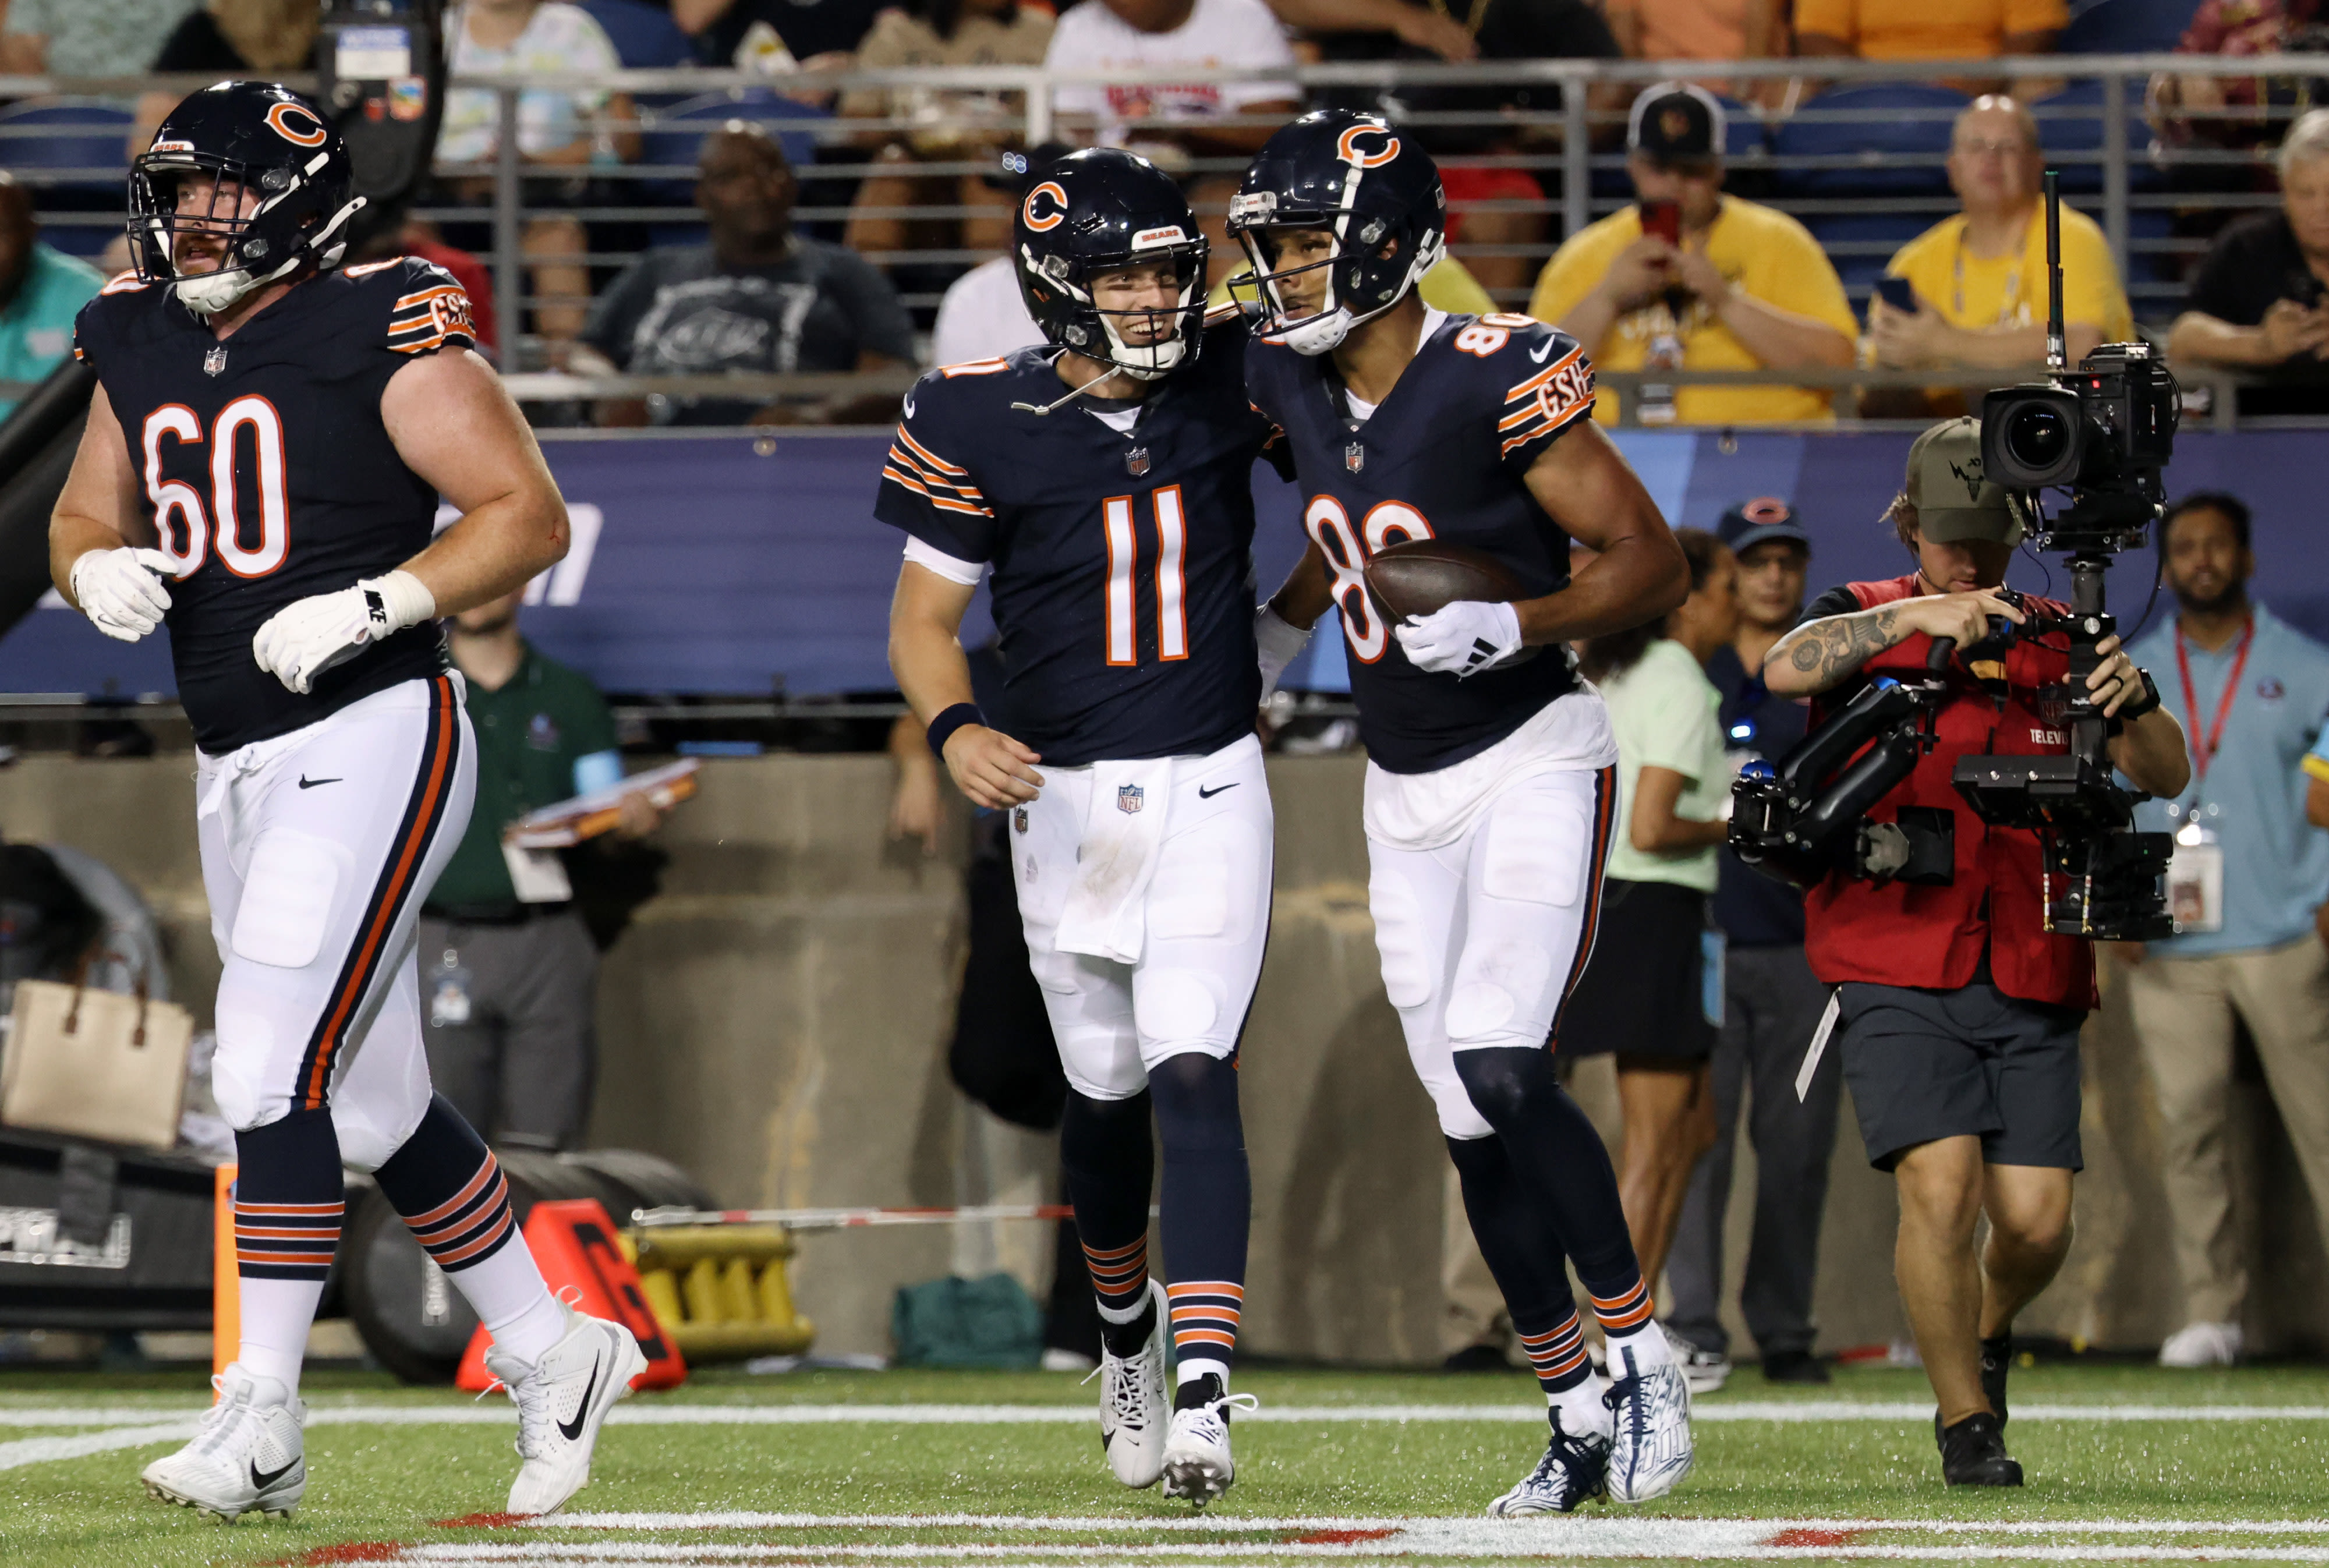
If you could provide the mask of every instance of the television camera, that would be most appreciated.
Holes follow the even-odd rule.
[[[2114,724],[2089,697],[2085,681],[2100,662],[2097,646],[2117,630],[2105,607],[2104,575],[2111,556],[2143,544],[2164,509],[2163,469],[2171,458],[2181,400],[2173,374],[2145,344],[2107,345],[2068,369],[2064,336],[2058,175],[2048,170],[2044,179],[2049,281],[2048,380],[1988,392],[1981,413],[1984,474],[2004,488],[2035,549],[2065,553],[2072,590],[2068,615],[2032,614],[2011,590],[2000,593],[2028,616],[2020,625],[1995,619],[1977,652],[2017,639],[2066,634],[2070,647],[2069,681],[2040,694],[2049,716],[2059,710],[2069,738],[2061,754],[1963,757],[1951,775],[1956,790],[1985,822],[2035,832],[2041,843],[2047,930],[2091,940],[2147,940],[2173,934],[2160,882],[2173,851],[2171,835],[2136,831],[2132,808],[2145,797],[2117,783],[2105,750]],[[1868,813],[1935,745],[1934,719],[1944,700],[1954,640],[1935,638],[1925,679],[1873,678],[1777,764],[1751,762],[1736,781],[1730,843],[1745,863],[1803,886],[1835,871],[1880,882],[1946,884],[1954,877],[1954,814],[1936,808],[1902,808],[1891,821],[1869,821]],[[2042,500],[2045,490],[2067,491],[2069,504],[2050,516]]]

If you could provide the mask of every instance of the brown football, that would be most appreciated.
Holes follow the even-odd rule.
[[[1373,555],[1363,571],[1370,595],[1392,625],[1411,617],[1426,617],[1459,600],[1505,603],[1534,596],[1509,567],[1485,552],[1434,538],[1393,543]],[[1532,645],[1506,662],[1515,666],[1542,651]]]

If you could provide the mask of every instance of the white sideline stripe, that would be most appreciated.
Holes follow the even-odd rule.
[[[116,1428],[84,1435],[29,1439],[0,1443],[0,1471],[29,1465],[73,1459],[104,1452],[167,1441],[182,1441],[193,1435],[197,1422],[191,1417],[163,1423]]]
[[[1254,1533],[1392,1530],[1412,1532],[1451,1526],[1511,1533],[1549,1529],[1602,1535],[1720,1527],[1748,1532],[1753,1540],[1792,1530],[2019,1535],[2212,1534],[2329,1536],[2329,1520],[2164,1519],[2160,1520],[2093,1519],[2002,1521],[1846,1517],[1769,1519],[1578,1517],[1566,1520],[1495,1521],[1471,1516],[1246,1516],[1203,1515],[1073,1516],[953,1514],[827,1515],[726,1511],[666,1513],[611,1511],[567,1513],[514,1521],[512,1528],[591,1530],[882,1529],[906,1530],[982,1529],[1029,1533],[1140,1532]]]
[[[627,1403],[609,1413],[609,1424],[639,1426],[865,1424],[937,1425],[1083,1424],[1095,1419],[1089,1405],[874,1404],[711,1405]],[[2329,1405],[2304,1405],[2016,1404],[2013,1414],[2025,1422],[2329,1422]],[[1238,1415],[1239,1423],[1544,1422],[1544,1406],[1527,1404],[1391,1404],[1264,1407]],[[1928,1423],[1930,1402],[1770,1401],[1701,1404],[1692,1412],[1694,1424],[1881,1422]],[[490,1425],[514,1422],[514,1409],[499,1400],[482,1404],[311,1406],[306,1425]],[[78,1426],[139,1426],[195,1420],[208,1405],[180,1407],[0,1407],[0,1428],[37,1429]]]

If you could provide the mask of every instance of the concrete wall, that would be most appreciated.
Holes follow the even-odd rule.
[[[602,1068],[594,1141],[651,1149],[689,1167],[726,1203],[752,1204],[927,1204],[975,1200],[997,1190],[995,1127],[966,1113],[943,1069],[961,940],[958,820],[939,858],[885,838],[890,764],[880,756],[785,756],[710,762],[702,792],[664,831],[673,859],[664,887],[608,957],[600,994]],[[1377,976],[1366,902],[1355,759],[1273,759],[1279,842],[1271,948],[1244,1048],[1242,1086],[1257,1192],[1245,1340],[1259,1353],[1376,1363],[1427,1363],[1439,1355],[1439,1271],[1445,1156]],[[2106,1346],[2154,1345],[2182,1320],[2162,1223],[2156,1122],[2115,987],[2088,1035],[2087,1173],[2079,1187],[2077,1246],[2060,1282],[2029,1311],[2023,1327]],[[32,759],[0,771],[0,831],[14,838],[65,841],[105,856],[145,889],[163,918],[179,993],[206,1021],[217,972],[193,844],[192,760],[183,753],[140,761]],[[2250,1081],[2236,1095],[2237,1203],[2255,1261],[2249,1343],[2263,1351],[2329,1346],[2329,1263],[2268,1097]],[[893,1289],[998,1256],[937,1228],[808,1237],[795,1281],[825,1351],[883,1351]],[[1888,1268],[1894,1216],[1889,1180],[1868,1170],[1848,1113],[1837,1142],[1817,1300],[1824,1348],[1886,1343],[1905,1333]],[[1753,1161],[1744,1149],[1730,1216],[1730,1278],[1743,1260]],[[1577,1090],[1615,1138],[1608,1080],[1589,1069]],[[999,1254],[1024,1261],[1040,1251],[1011,1236]]]

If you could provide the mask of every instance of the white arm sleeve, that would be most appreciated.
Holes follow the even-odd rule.
[[[943,553],[919,538],[910,535],[904,547],[903,559],[948,581],[974,588],[979,584],[989,569],[987,563],[967,562]]]

